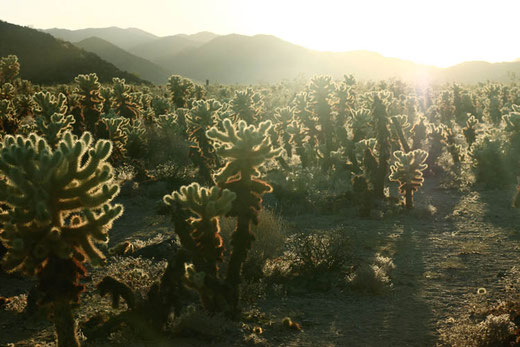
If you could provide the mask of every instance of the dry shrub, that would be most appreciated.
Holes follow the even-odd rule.
[[[20,295],[9,297],[5,306],[5,310],[14,312],[21,313],[23,312],[27,304],[27,295],[25,294],[20,294]]]
[[[339,271],[345,266],[350,259],[350,255],[348,239],[339,231],[316,231],[309,234],[302,233],[294,235],[289,239],[288,246],[288,254],[291,264],[291,270],[306,276],[315,277],[321,274]]]
[[[454,346],[476,346],[480,347],[507,346],[514,340],[514,334],[516,327],[514,323],[510,320],[509,314],[494,315],[490,314],[482,321],[476,324],[469,321],[459,322],[455,322],[451,328],[441,332],[441,340],[443,344]]]
[[[166,267],[167,263],[166,261],[155,262],[149,259],[129,257],[123,257],[117,256],[110,259],[110,263],[103,269],[94,269],[92,275],[94,283],[98,283],[106,276],[111,276],[121,281],[126,284],[136,292],[144,297],[153,283],[161,277]]]
[[[220,337],[224,337],[226,333],[232,330],[237,330],[236,323],[232,322],[222,314],[216,314],[210,315],[205,311],[193,305],[189,305],[180,316],[176,318],[172,325],[171,329],[176,335],[183,336],[192,336],[204,339],[213,340]]]
[[[338,279],[345,276],[341,274],[346,270],[351,259],[348,239],[342,231],[335,230],[331,231],[314,231],[310,234],[304,233],[299,233],[289,236],[286,243],[286,250],[282,256],[266,262],[263,271],[267,282],[274,295],[282,295],[287,292],[300,293],[309,290],[327,291],[339,283]]]
[[[379,294],[383,293],[392,287],[391,278],[391,273],[395,267],[395,266],[391,258],[381,256],[377,253],[374,263],[370,265],[368,264],[364,264],[358,267],[355,272],[347,277],[347,280],[351,288],[356,291],[368,294]]]
[[[503,274],[500,283],[505,287],[505,292],[496,297],[490,297],[485,288],[479,288],[476,294],[471,297],[466,311],[463,316],[456,318],[450,318],[445,322],[446,324],[439,329],[440,339],[443,345],[460,346],[516,346],[520,344],[520,300],[519,289],[520,291],[520,269],[515,266]]]
[[[263,268],[267,260],[275,259],[283,254],[287,231],[287,227],[281,217],[269,210],[263,208],[259,215],[259,225],[253,226],[252,231],[256,236],[248,255],[247,259],[243,266],[243,274],[246,280],[256,280],[263,276]],[[236,227],[236,219],[232,218],[222,218],[221,223],[221,234],[223,238],[226,249],[229,250],[230,246],[231,235]]]

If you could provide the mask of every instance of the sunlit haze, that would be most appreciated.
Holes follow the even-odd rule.
[[[54,27],[70,29],[115,26],[124,28],[136,27],[160,36],[207,31],[223,34],[235,33],[248,35],[261,34],[271,34],[293,43],[317,50],[336,51],[368,50],[380,53],[385,56],[406,59],[419,63],[445,67],[465,61],[482,60],[494,62],[515,60],[520,57],[518,45],[518,15],[520,11],[520,0],[508,0],[483,1],[477,0],[442,0],[430,1],[408,0],[390,1],[386,0],[344,1],[323,0],[319,1],[291,0],[199,0],[181,1],[153,0],[132,2],[125,0],[47,0],[0,0],[2,11],[0,19],[16,24],[45,29]]]

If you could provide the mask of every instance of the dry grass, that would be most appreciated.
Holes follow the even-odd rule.
[[[391,274],[395,267],[395,266],[391,258],[380,256],[382,255],[377,254],[373,264],[364,264],[358,267],[355,272],[347,277],[347,280],[351,288],[356,291],[366,294],[371,294],[375,295],[384,293],[392,287]]]

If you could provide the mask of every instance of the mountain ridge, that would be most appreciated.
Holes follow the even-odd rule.
[[[179,34],[161,37],[148,33],[144,41],[126,50],[159,66],[170,74],[180,74],[186,77],[201,81],[208,80],[223,83],[245,83],[274,82],[303,75],[328,74],[340,79],[344,74],[353,74],[356,78],[373,80],[386,79],[392,77],[423,82],[443,83],[448,82],[473,83],[487,80],[501,82],[510,81],[512,74],[520,74],[520,62],[488,63],[463,62],[446,68],[420,64],[404,59],[384,56],[380,53],[363,50],[340,52],[332,52],[312,50],[281,39],[273,35],[261,34],[250,36],[238,34],[219,35],[209,32],[202,32],[194,34]],[[127,34],[135,29],[123,29],[115,27],[115,31],[126,30]],[[142,39],[144,30],[136,29]]]

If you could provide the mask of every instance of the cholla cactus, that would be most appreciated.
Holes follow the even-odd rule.
[[[366,138],[370,138],[373,132],[372,131],[370,123],[371,119],[371,115],[370,110],[363,108],[359,108],[361,109],[353,110],[352,115],[351,124],[353,136],[353,141],[356,142],[360,141]]]
[[[316,76],[311,81],[309,88],[310,101],[309,105],[320,126],[319,139],[321,144],[323,144],[322,150],[323,156],[322,169],[325,171],[329,170],[332,164],[330,156],[330,153],[336,149],[334,142],[333,116],[331,106],[334,89],[334,85],[330,76]]]
[[[456,137],[457,137],[457,133],[452,130],[453,129],[447,127],[445,130],[445,139],[444,141],[446,145],[447,149],[450,154],[455,165],[458,165],[464,158],[463,149],[461,145],[457,144]]]
[[[129,125],[129,119],[122,117],[115,117],[111,118],[107,117],[102,118],[102,120],[105,124],[108,132],[108,138],[112,141],[113,145],[113,152],[111,157],[112,161],[121,160],[126,154],[126,148],[128,136],[125,132],[125,128]]]
[[[206,135],[217,143],[216,152],[227,161],[225,165],[215,176],[219,186],[233,191],[237,196],[229,215],[237,218],[237,227],[233,234],[231,243],[233,248],[227,274],[227,281],[232,289],[232,297],[231,304],[234,310],[238,307],[240,275],[242,265],[246,258],[254,237],[251,231],[251,223],[258,224],[258,213],[261,209],[262,195],[272,190],[270,185],[259,179],[260,175],[258,169],[266,160],[271,159],[279,155],[281,148],[273,149],[268,136],[268,132],[271,125],[270,121],[262,122],[256,127],[241,120],[235,127],[229,119],[223,120],[224,132],[220,131],[214,127],[207,131]]]
[[[447,128],[444,124],[436,125],[429,123],[429,130],[428,135],[430,147],[429,152],[428,160],[428,164],[431,170],[437,167],[437,159],[442,155],[444,145],[446,141],[447,134]]]
[[[413,193],[418,190],[418,188],[422,186],[424,180],[422,172],[428,167],[427,164],[424,164],[428,156],[427,152],[421,149],[417,149],[408,153],[397,151],[393,153],[394,157],[398,160],[391,167],[391,171],[390,180],[399,182],[401,191],[405,196],[406,208],[413,208]]]
[[[467,143],[469,149],[475,141],[476,140],[477,132],[477,128],[479,124],[478,120],[472,115],[467,113],[468,117],[468,118],[466,122],[466,126],[463,130],[463,133]]]
[[[66,103],[67,99],[63,93],[59,93],[57,97],[48,92],[39,92],[34,95],[33,99],[36,104],[34,110],[34,114],[38,117],[43,117],[48,121],[52,115],[56,113],[65,114],[68,108]]]
[[[425,141],[426,141],[427,135],[427,123],[426,119],[423,115],[419,115],[416,120],[416,122],[413,126],[411,130],[412,136],[412,149],[419,149],[423,146]]]
[[[151,107],[156,117],[164,114],[168,114],[170,111],[170,106],[168,101],[166,97],[158,96],[153,96],[151,102]]]
[[[289,129],[291,125],[294,114],[294,107],[285,107],[281,108],[276,108],[274,116],[278,123],[276,125],[274,131],[278,140],[280,141],[280,145],[284,148],[287,155],[290,159],[292,156],[292,150],[291,139],[293,136]]]
[[[333,107],[336,114],[336,124],[345,124],[348,118],[350,117],[356,102],[355,93],[352,88],[352,87],[347,84],[345,80],[343,82],[337,85],[334,92],[335,98]]]
[[[66,132],[72,130],[72,126],[75,122],[73,115],[66,115],[58,113],[54,113],[47,122],[42,116],[36,120],[36,128],[46,139],[48,144],[53,148],[55,148],[59,141]]]
[[[230,103],[230,107],[233,113],[236,120],[244,120],[249,124],[253,124],[257,122],[261,108],[263,104],[260,95],[254,92],[253,88],[248,88],[243,91],[236,91],[234,96]]]
[[[504,130],[507,134],[508,142],[508,146],[506,155],[515,176],[520,176],[520,106],[516,105],[512,105],[512,111],[507,115],[503,116],[503,120],[505,121],[506,125]]]
[[[104,114],[108,114],[112,109],[112,92],[111,88],[107,87],[101,87],[99,94],[101,98],[102,100],[103,98],[102,110]]]
[[[502,117],[506,124],[505,130],[509,132],[513,132],[520,133],[520,106],[516,105],[512,105],[512,107],[513,111],[509,113],[509,114]]]
[[[15,55],[8,55],[10,56],[0,58],[0,85],[9,82],[13,82],[16,77],[19,73],[20,69],[20,65],[18,61],[18,57]]]
[[[113,78],[114,88],[113,87],[114,105],[114,109],[117,115],[127,118],[132,119],[138,118],[140,110],[139,106],[133,102],[131,96],[129,95],[130,87],[125,84],[125,79]]]
[[[215,186],[210,189],[201,186],[195,182],[187,186],[182,186],[179,191],[175,191],[170,195],[165,195],[164,200],[167,205],[171,205],[172,201],[176,201],[184,208],[190,210],[198,217],[190,219],[190,224],[195,228],[199,227],[203,221],[215,221],[215,218],[219,216],[224,215],[231,210],[233,200],[236,198],[236,194],[226,189],[222,190]]]
[[[243,180],[253,180],[254,177],[259,177],[260,173],[257,168],[267,160],[280,154],[281,149],[273,150],[267,132],[271,126],[271,121],[266,121],[262,122],[256,127],[252,125],[247,125],[246,121],[239,121],[236,127],[229,119],[224,119],[223,124],[225,131],[223,132],[214,127],[207,131],[206,135],[217,143],[216,150],[219,155],[228,161],[224,167],[216,175],[216,179],[218,183],[226,183],[235,176],[239,175],[238,179]]]
[[[169,260],[163,276],[150,287],[144,298],[125,284],[109,276],[105,277],[97,286],[101,295],[111,294],[113,307],[118,307],[121,297],[126,301],[128,309],[111,318],[106,324],[94,329],[92,336],[107,335],[122,324],[129,326],[145,337],[156,337],[170,318],[172,309],[177,317],[184,305],[182,298],[186,295],[186,285],[198,291],[204,307],[211,312],[229,312],[229,288],[217,268],[223,256],[223,247],[220,235],[219,218],[229,212],[236,195],[229,190],[216,187],[210,189],[202,187],[196,182],[188,186],[182,186],[180,190],[164,196],[163,200],[171,209],[171,214],[174,227],[182,246]]]
[[[164,202],[169,206],[173,207],[175,202],[195,215],[188,219],[192,230],[190,234],[179,234],[183,247],[192,253],[192,259],[194,266],[194,271],[200,275],[203,279],[202,283],[196,283],[188,280],[188,284],[199,291],[204,306],[210,311],[227,311],[229,308],[227,304],[224,282],[220,280],[218,273],[218,263],[222,261],[224,250],[222,239],[220,233],[219,217],[225,215],[231,210],[236,194],[227,189],[221,189],[215,186],[210,189],[202,187],[196,182],[188,186],[184,186],[170,195],[164,196]]]
[[[373,119],[374,130],[376,141],[376,147],[378,154],[378,165],[373,184],[374,193],[378,197],[384,197],[384,193],[385,181],[387,177],[389,164],[391,147],[390,138],[390,132],[388,128],[388,113],[387,109],[391,98],[391,94],[384,92],[373,92],[369,97]]]
[[[0,83],[0,100],[13,100],[15,96],[16,90],[12,83],[4,83],[2,86]]]
[[[206,131],[219,121],[218,111],[222,108],[222,104],[214,99],[194,101],[192,109],[186,114],[186,121],[188,128],[188,138],[191,142],[190,151],[190,157],[193,163],[199,168],[199,172],[203,179],[208,183],[212,183],[211,170],[217,166],[217,161],[211,141],[206,136]]]
[[[441,122],[446,125],[451,125],[455,120],[455,108],[452,101],[452,96],[449,90],[445,90],[440,94],[438,104],[438,108]]]
[[[410,127],[410,123],[408,123],[408,119],[406,115],[399,115],[391,117],[391,121],[395,132],[404,151],[406,153],[410,151],[410,147],[406,139],[405,135],[405,131]]]
[[[44,136],[48,143],[53,149],[57,144],[65,132],[72,130],[72,126],[76,120],[72,115],[65,115],[68,108],[66,104],[66,96],[61,93],[56,97],[48,92],[40,92],[35,94],[33,98],[36,103],[35,111],[36,119],[36,123],[35,121],[37,131]]]
[[[12,101],[8,100],[0,100],[0,121],[1,123],[0,128],[4,133],[9,134],[13,134],[17,132],[20,126],[20,120],[16,117],[15,113],[15,109],[12,104]]]
[[[28,116],[32,116],[33,114],[33,109],[34,103],[32,97],[27,95],[18,95],[14,100],[15,107],[16,111],[16,118],[21,119]]]
[[[106,242],[113,221],[124,211],[122,205],[112,205],[111,201],[119,191],[118,186],[112,183],[112,167],[105,162],[111,152],[111,143],[100,139],[93,147],[91,133],[85,133],[79,139],[68,131],[60,142],[57,149],[53,150],[44,139],[32,133],[29,137],[15,136],[6,136],[2,144],[0,164],[0,171],[4,178],[0,184],[0,200],[6,208],[0,215],[0,219],[4,226],[0,234],[1,241],[8,250],[2,262],[4,269],[10,272],[18,271],[30,275],[37,275],[39,279],[38,289],[43,293],[40,305],[49,306],[53,312],[59,346],[79,346],[76,334],[71,305],[79,303],[79,296],[85,287],[78,282],[87,273],[81,263],[88,259],[93,265],[102,263],[105,257],[95,246],[94,242]]]
[[[299,121],[303,125],[303,129],[306,135],[310,137],[308,143],[313,147],[318,141],[318,137],[317,120],[313,114],[309,109],[309,95],[306,93],[298,93],[293,101],[295,109],[294,112],[295,120]]]
[[[167,86],[170,92],[173,105],[177,108],[184,108],[189,106],[188,103],[189,99],[193,96],[195,89],[194,83],[190,80],[178,75],[173,75],[169,78]]]
[[[84,129],[99,137],[104,138],[108,137],[108,133],[104,124],[101,120],[101,114],[103,107],[103,99],[101,96],[101,86],[95,73],[92,73],[88,75],[80,75],[75,78],[75,80],[78,84],[78,88],[74,92],[79,95],[80,99],[82,124]]]
[[[148,144],[146,134],[146,129],[143,123],[139,120],[134,120],[125,123],[122,127],[126,137],[125,150],[127,156],[134,159],[142,158],[146,153]]]
[[[489,122],[496,126],[500,123],[501,119],[501,113],[500,109],[502,108],[500,97],[501,91],[500,85],[496,84],[490,84],[484,88],[484,90],[488,98],[485,103],[485,114]]]

